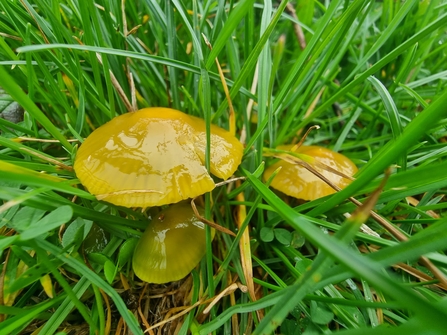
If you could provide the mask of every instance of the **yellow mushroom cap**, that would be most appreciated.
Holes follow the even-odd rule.
[[[135,274],[141,279],[147,282],[160,284],[180,280],[190,273],[192,269],[196,266],[206,253],[206,237],[204,224],[195,216],[190,204],[183,202],[171,206],[157,215],[151,222],[140,239],[135,249],[132,263]]]
[[[136,112],[120,115],[97,129],[85,140],[78,151],[74,165],[77,176],[83,185],[100,200],[127,207],[147,207],[175,203],[188,198],[192,198],[210,191],[216,186],[204,165],[206,141],[205,124],[203,120],[169,108],[146,108]],[[210,162],[211,172],[219,178],[226,179],[232,175],[239,165],[242,158],[243,148],[239,141],[228,132],[211,124],[211,153]]]
[[[272,187],[288,195],[299,199],[308,200],[313,200],[335,193],[334,189],[328,185],[322,180],[300,165],[294,164],[280,160],[267,168],[264,173],[264,179],[266,180],[280,167],[282,167],[271,183]],[[294,153],[304,154],[313,157],[317,163],[321,163],[347,176],[353,176],[358,170],[353,162],[343,155],[322,147],[314,146],[301,146]],[[319,172],[337,186],[344,189],[351,181],[351,180],[338,175],[313,165],[314,169]],[[276,148],[282,150],[290,150],[294,145],[285,145]]]

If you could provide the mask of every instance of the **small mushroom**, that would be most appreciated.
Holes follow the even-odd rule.
[[[205,158],[206,138],[205,123],[202,119],[185,114],[179,111],[167,108],[146,108],[136,112],[120,115],[97,129],[85,140],[78,151],[74,165],[77,176],[83,185],[100,200],[127,207],[148,207],[174,203],[206,193],[214,189],[215,183],[204,166]],[[211,173],[220,178],[227,179],[234,173],[241,161],[243,150],[241,143],[227,131],[211,124],[211,138],[210,167]]]
[[[263,179],[268,180],[274,171],[281,167],[281,169],[273,179],[270,185],[285,194],[299,199],[308,200],[314,200],[337,192],[325,182],[302,166],[281,160],[266,168]],[[342,189],[349,184],[351,180],[329,171],[320,167],[323,165],[333,169],[346,176],[350,177],[354,175],[358,170],[354,163],[346,157],[340,154],[325,148],[316,146],[300,146],[294,153],[302,154],[313,157],[316,163],[313,167],[316,170],[333,183]],[[276,149],[288,151],[295,145],[282,145]]]
[[[203,257],[206,251],[206,239],[204,225],[195,215],[189,202],[182,202],[173,205],[162,211],[154,218],[140,239],[135,249],[132,263],[135,274],[141,279],[147,282],[160,284],[179,280],[187,276]]]

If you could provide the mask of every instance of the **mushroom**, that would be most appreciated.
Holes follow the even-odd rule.
[[[206,244],[204,225],[195,215],[190,205],[178,202],[201,195],[214,189],[215,184],[204,165],[206,145],[206,126],[203,120],[169,108],[148,108],[121,115],[95,130],[83,143],[77,153],[74,165],[75,172],[83,185],[98,199],[117,205],[128,207],[147,207],[178,203],[164,210],[151,222],[138,243],[134,253],[133,266],[135,273],[143,280],[153,283],[164,283],[181,279],[189,273],[205,254]],[[210,172],[219,178],[228,179],[238,167],[242,158],[243,148],[240,142],[227,131],[211,124],[210,163]]]
[[[83,185],[100,200],[104,200],[113,204],[128,207],[143,207],[158,206],[174,203],[201,195],[214,189],[215,184],[204,165],[205,159],[206,138],[205,123],[202,119],[168,108],[146,108],[136,112],[120,115],[97,129],[85,140],[78,151],[74,165],[77,176]],[[210,172],[219,178],[226,179],[232,175],[241,162],[243,148],[240,142],[227,131],[211,124]]]
[[[190,273],[192,269],[196,266],[205,254],[206,250],[206,243],[205,226],[195,215],[193,210],[188,202],[182,202],[173,205],[162,211],[153,219],[139,241],[134,252],[132,265],[135,273],[139,278],[147,282],[160,284],[180,280]],[[214,235],[214,228],[211,233]]]
[[[263,179],[268,180],[273,173],[280,167],[282,168],[273,179],[270,185],[285,194],[299,199],[308,200],[314,200],[337,192],[325,182],[302,166],[281,160],[266,168]],[[358,170],[354,163],[344,156],[325,148],[316,146],[300,146],[294,153],[306,155],[311,157],[315,160],[314,169],[320,173],[330,181],[341,189],[347,186],[351,182],[350,178],[341,177],[344,175],[348,177],[353,176]],[[294,145],[285,145],[277,147],[278,150],[290,151]],[[331,169],[338,171],[341,175],[328,171]],[[330,169],[325,169],[321,166],[326,166]]]

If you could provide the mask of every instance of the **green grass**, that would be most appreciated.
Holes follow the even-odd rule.
[[[16,109],[19,103],[25,110],[23,121],[16,123],[0,117],[0,334],[60,333],[125,334],[125,328],[138,335],[155,325],[151,332],[207,334],[330,334],[444,334],[447,327],[446,291],[447,263],[446,175],[447,77],[447,4],[443,1],[305,1],[291,2],[297,17],[287,7],[288,2],[224,1],[81,1],[7,0],[0,4],[0,113]],[[228,104],[215,62],[216,56],[222,66],[236,115],[236,136],[245,135],[245,155],[236,175],[246,177],[239,186],[218,188],[204,197],[207,217],[238,234],[234,237],[218,232],[206,256],[188,278],[177,283],[145,286],[132,272],[131,257],[135,241],[147,225],[150,212],[117,207],[97,200],[83,188],[71,167],[80,143],[96,128],[116,116],[138,108],[157,106],[176,108],[207,121],[229,129]],[[305,143],[327,147],[350,157],[360,169],[354,182],[335,195],[302,203],[273,191],[262,178],[262,171],[273,159],[263,156],[264,149],[297,141],[312,124],[321,128],[310,133]],[[240,224],[249,228],[256,299],[238,289],[218,300],[206,315],[203,309],[234,282],[247,283],[238,244],[244,237],[233,218],[244,205],[247,215]],[[392,173],[375,200],[359,212],[349,198],[364,202],[378,189],[388,167]],[[300,48],[294,25],[302,27],[306,48]],[[376,234],[368,235],[359,228],[363,222]],[[377,218],[365,218],[371,205]],[[207,48],[203,35],[211,42],[212,49]],[[157,323],[176,315],[162,326]],[[345,213],[356,213],[346,220]]]

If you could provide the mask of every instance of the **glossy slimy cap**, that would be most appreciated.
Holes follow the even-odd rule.
[[[174,203],[203,194],[212,190],[216,186],[204,166],[206,141],[205,122],[200,119],[169,108],[146,108],[136,112],[120,115],[97,129],[85,140],[78,151],[74,165],[77,176],[83,185],[100,200],[127,207],[148,207]],[[227,179],[233,174],[241,162],[243,147],[237,139],[224,129],[211,124],[211,144],[210,171],[217,177]]]
[[[135,249],[132,263],[135,274],[141,279],[147,282],[160,284],[180,280],[190,273],[203,257],[206,251],[206,243],[205,226],[195,215],[189,203],[182,202],[171,206],[161,212],[153,219],[140,239]]]
[[[307,200],[313,200],[335,193],[335,190],[308,170],[301,166],[280,160],[267,168],[264,173],[264,179],[268,179],[277,168],[282,167],[272,181],[271,186],[287,195],[300,199]],[[349,177],[353,176],[358,170],[354,163],[346,157],[340,154],[325,148],[316,146],[301,146],[294,153],[304,154],[313,157],[315,161],[323,164]],[[312,166],[333,183],[341,188],[345,188],[351,181],[351,180],[328,171],[316,166]],[[282,150],[290,150],[295,145],[285,145],[276,148]]]

